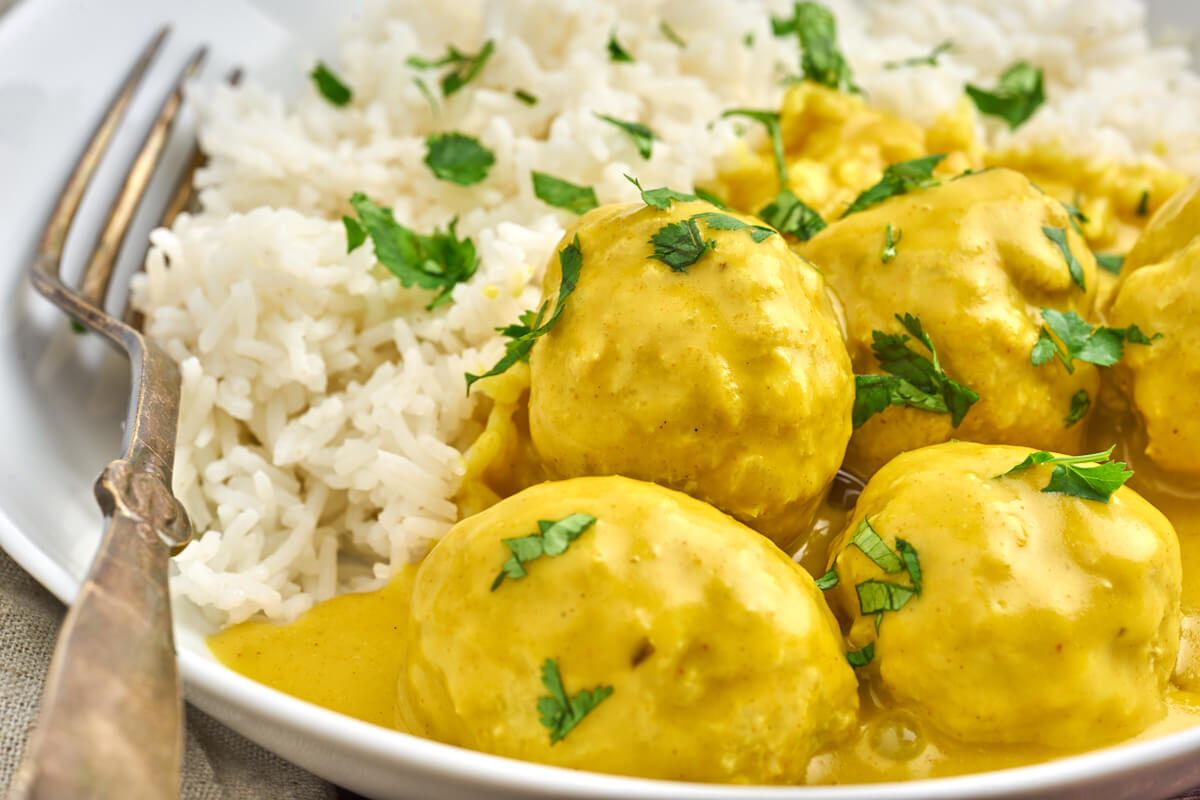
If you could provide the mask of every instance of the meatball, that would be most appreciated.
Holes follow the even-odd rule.
[[[1181,570],[1178,540],[1167,518],[1131,489],[1122,487],[1106,503],[1041,491],[1050,481],[1052,466],[1040,465],[997,479],[1033,452],[1027,448],[952,442],[904,453],[887,464],[869,481],[848,524],[830,551],[840,582],[828,595],[856,648],[873,640],[874,656],[866,671],[889,702],[908,709],[944,733],[968,743],[1034,743],[1056,747],[1084,748],[1131,736],[1163,714],[1163,696],[1178,652]],[[897,610],[863,616],[856,586],[873,579],[909,585],[910,577],[890,575],[849,541],[864,520],[892,550],[903,539],[918,556],[922,591]]]
[[[651,238],[667,225],[718,209],[703,202],[675,202],[668,212],[642,204],[606,206],[585,214],[564,241],[578,235],[583,258],[578,283],[555,327],[533,347],[529,425],[535,446],[553,477],[622,474],[682,490],[723,510],[785,546],[805,532],[812,515],[840,465],[849,436],[854,390],[849,358],[821,275],[795,255],[777,233],[761,238],[762,230],[721,230],[700,220],[697,230],[714,248],[681,272],[654,258]],[[543,296],[555,298],[562,273],[555,258],[544,277]],[[759,221],[730,213],[726,216],[753,225]]]
[[[848,346],[856,374],[880,373],[880,364],[872,348],[874,331],[903,333],[895,315],[915,314],[932,340],[947,376],[980,395],[956,429],[950,415],[894,405],[868,419],[853,435],[847,457],[849,467],[867,476],[900,452],[954,438],[1078,452],[1084,426],[1067,424],[1074,395],[1085,390],[1093,399],[1100,382],[1096,367],[1077,361],[1072,375],[1056,360],[1035,367],[1030,358],[1041,327],[1040,309],[1046,307],[1090,316],[1097,286],[1095,259],[1072,227],[1065,206],[1040,191],[1017,172],[995,169],[950,180],[932,188],[913,191],[834,222],[797,250],[821,269],[845,306]],[[1081,268],[1086,292],[1072,279],[1065,256],[1043,228],[1059,228]],[[882,261],[887,225],[899,239],[894,256]],[[929,356],[919,344],[914,351]]]
[[[845,658],[837,625],[810,576],[764,538],[710,506],[679,492],[622,477],[594,477],[539,484],[457,524],[434,548],[419,568],[413,591],[408,660],[400,681],[400,715],[409,729],[442,741],[515,758],[610,773],[692,781],[787,783],[802,782],[809,756],[839,740],[855,723],[858,699],[855,677]],[[496,579],[511,553],[505,542],[577,513],[596,519],[559,555],[522,562],[525,577]],[[557,744],[539,718],[540,698],[551,696],[541,677],[550,658],[568,695],[612,688]]]
[[[1116,368],[1117,381],[1124,386],[1145,428],[1147,440],[1145,452],[1162,469],[1200,477],[1200,395],[1195,391],[1200,382],[1200,237],[1195,237],[1200,213],[1200,180],[1171,200],[1154,217],[1128,259],[1107,314],[1109,324],[1119,328],[1135,324],[1147,335],[1163,334],[1149,346],[1129,344]]]

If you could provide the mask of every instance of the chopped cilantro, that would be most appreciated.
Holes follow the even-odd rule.
[[[828,8],[816,2],[795,2],[791,19],[771,17],[772,32],[777,36],[798,35],[801,47],[801,78],[827,87],[856,93],[859,89],[853,84],[851,71],[837,44],[835,18]]]
[[[576,539],[596,522],[596,517],[583,513],[574,513],[557,521],[543,520],[538,521],[539,532],[522,537],[503,539],[503,543],[510,549],[511,556],[502,566],[501,571],[492,583],[491,590],[495,591],[506,578],[518,579],[526,576],[525,564],[542,556],[557,557],[566,551],[570,543]]]
[[[595,113],[596,117],[619,128],[629,135],[642,158],[649,159],[652,153],[653,141],[658,138],[651,129],[641,123],[622,121],[606,115]]]
[[[914,188],[924,188],[938,184],[932,177],[932,170],[945,158],[945,154],[936,154],[890,165],[886,168],[880,181],[862,192],[857,197],[842,215],[842,218],[878,204],[891,197],[903,194]]]
[[[1095,254],[1095,259],[1098,266],[1103,269],[1115,275],[1119,275],[1123,266],[1124,256],[1118,255]]]
[[[418,234],[397,222],[391,209],[379,206],[361,193],[355,193],[349,201],[359,218],[343,217],[349,253],[362,245],[369,234],[373,243],[376,259],[407,287],[415,286],[439,292],[426,308],[431,310],[450,301],[453,287],[473,276],[479,264],[474,244],[470,238],[459,240],[455,231],[456,218],[451,220],[446,231],[435,229],[431,235]]]
[[[465,186],[471,185],[484,180],[495,160],[492,152],[481,145],[477,139],[458,132],[432,134],[426,138],[427,153],[424,162],[431,170],[437,178]]]
[[[771,203],[759,210],[758,216],[778,231],[795,236],[801,241],[806,241],[825,228],[826,224],[817,212],[802,201],[787,188],[781,190]]]
[[[1136,208],[1136,212],[1139,217],[1143,217],[1147,216],[1148,212],[1149,190],[1144,190],[1141,194]]]
[[[1111,366],[1122,358],[1125,342],[1146,345],[1163,336],[1160,332],[1148,337],[1136,324],[1122,329],[1101,326],[1094,328],[1073,311],[1062,312],[1044,307],[1041,311],[1044,324],[1032,351],[1031,358],[1033,365],[1039,366],[1057,356],[1069,373],[1074,371],[1073,361],[1078,360],[1102,366]]]
[[[873,415],[892,405],[906,406],[936,413],[950,413],[953,426],[957,427],[969,409],[980,397],[977,393],[951,379],[942,368],[932,341],[921,325],[919,318],[907,313],[903,316],[895,315],[906,330],[929,350],[932,360],[914,352],[907,346],[910,337],[873,331],[873,351],[886,375],[855,375],[856,393],[852,416],[853,426],[856,430]]]
[[[88,331],[87,327],[74,319],[70,319],[69,324],[70,328],[75,335],[85,335]]]
[[[896,244],[899,242],[902,235],[902,230],[898,227],[894,229],[892,225],[888,223],[885,228],[884,245],[881,256],[881,262],[887,263],[896,256]]]
[[[864,517],[852,536],[849,543],[855,546],[867,556],[874,564],[887,573],[892,574],[900,572],[903,568],[901,560],[887,545]]]
[[[700,188],[696,188],[695,191],[696,198],[715,206],[720,209],[727,210],[727,205],[719,196],[707,190]]]
[[[1064,258],[1071,278],[1081,289],[1086,291],[1085,278],[1082,267],[1071,251],[1068,243],[1065,229],[1048,226],[1042,226],[1043,233],[1057,246]]]
[[[516,98],[523,103],[530,106],[536,105],[538,102],[538,98],[534,95],[522,89],[516,89],[513,93]]]
[[[1090,399],[1087,391],[1082,389],[1072,396],[1069,413],[1064,419],[1065,426],[1069,427],[1080,421],[1086,414],[1090,407]]]
[[[1061,202],[1068,214],[1070,224],[1077,234],[1083,236],[1081,225],[1088,223],[1089,219],[1077,206],[1065,202]]]
[[[916,594],[920,595],[922,591],[922,573],[917,552],[910,543],[903,539],[896,538],[896,548],[902,560],[912,582]]]
[[[927,55],[907,58],[902,60],[885,62],[883,66],[887,70],[928,65],[937,67],[937,59],[942,55],[952,49],[954,45],[952,41],[947,40],[939,44]]]
[[[749,48],[753,47],[755,40],[755,34],[752,32],[747,32],[743,38],[743,43],[744,47]]]
[[[634,59],[617,40],[616,35],[616,30],[612,28],[607,45],[610,61],[615,62],[623,62],[627,63],[634,62]]]
[[[465,54],[448,45],[447,54],[437,59],[427,60],[412,55],[405,61],[409,66],[419,69],[425,69],[446,66],[452,67],[442,77],[440,83],[444,97],[449,97],[475,78],[482,69],[494,51],[494,42],[489,38],[477,54]]]
[[[659,30],[667,40],[679,47],[684,48],[687,46],[686,41],[675,32],[666,20],[661,20],[659,26]]]
[[[439,112],[439,103],[425,82],[420,77],[414,76],[413,81],[414,84],[428,103],[435,114]]]
[[[861,614],[866,615],[887,611],[897,611],[904,607],[916,594],[916,589],[889,581],[883,581],[872,579],[855,585],[859,600]]]
[[[654,248],[653,257],[667,265],[675,272],[687,272],[687,268],[697,262],[707,250],[714,249],[716,243],[711,240],[704,240],[693,217],[684,220],[667,224],[651,237],[650,241]]]
[[[728,110],[722,113],[721,118],[737,116],[745,117],[761,123],[765,126],[771,140],[777,175],[781,189],[786,188],[787,184],[787,169],[784,157],[784,150],[780,125],[780,113],[772,111],[738,108]]]
[[[848,661],[852,667],[864,667],[872,661],[874,654],[874,642],[870,642],[860,650],[847,652],[846,656]]]
[[[1037,465],[1054,465],[1050,482],[1041,490],[1046,493],[1057,493],[1107,503],[1111,497],[1133,474],[1123,462],[1109,461],[1114,448],[1110,447],[1106,451],[1078,456],[1056,456],[1046,451],[1039,451],[1031,454],[1016,466],[995,478],[1003,478]]]
[[[531,171],[532,179],[535,196],[544,202],[552,206],[565,209],[576,214],[583,214],[597,207],[598,202],[593,188],[572,183],[538,171]]]
[[[747,230],[753,242],[760,243],[777,232],[773,228],[749,224],[726,214],[715,212],[703,212],[692,216],[693,220],[703,220],[710,229],[717,230]]]
[[[541,724],[549,730],[551,746],[562,740],[590,712],[613,693],[613,686],[598,686],[591,690],[581,690],[572,697],[568,697],[564,688],[557,663],[554,659],[547,658],[542,667],[542,682],[551,695],[539,697],[537,704]]]
[[[673,201],[687,202],[698,200],[698,195],[681,192],[665,187],[649,190],[644,190],[637,179],[625,173],[624,177],[638,189],[642,199],[647,205],[663,210],[668,210]]]
[[[827,572],[815,580],[817,588],[823,591],[830,589],[836,586],[839,581],[839,577],[835,567],[831,567]]]
[[[323,62],[319,60],[309,76],[313,81],[320,94],[332,104],[339,107],[345,106],[352,100],[353,94],[352,90],[341,81],[338,76],[334,73]]]
[[[981,113],[1000,117],[1008,123],[1011,129],[1015,129],[1027,120],[1045,101],[1042,70],[1022,61],[1008,68],[1000,77],[997,87],[993,90],[985,90],[967,83],[965,90]]]
[[[582,254],[578,234],[571,243],[558,253],[561,270],[561,277],[559,289],[553,312],[548,319],[544,319],[549,307],[549,301],[544,302],[536,313],[531,310],[524,312],[517,323],[496,329],[511,340],[506,343],[506,354],[487,372],[481,375],[465,374],[468,394],[473,383],[482,378],[501,374],[514,364],[528,359],[535,341],[552,329],[563,311],[566,301],[575,289],[582,268]]]

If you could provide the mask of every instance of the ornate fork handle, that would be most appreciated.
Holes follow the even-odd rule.
[[[13,798],[167,798],[177,796],[182,745],[182,704],[177,677],[167,586],[167,561],[173,548],[187,542],[191,532],[185,512],[171,493],[164,475],[151,464],[138,464],[122,459],[110,463],[96,484],[96,496],[110,521],[87,580],[65,621],[42,699],[43,712],[28,748],[40,757],[25,759],[14,785]]]

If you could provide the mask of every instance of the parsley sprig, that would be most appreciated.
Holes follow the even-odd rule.
[[[545,520],[538,520],[539,532],[522,537],[508,538],[502,540],[511,553],[511,557],[503,563],[501,570],[491,585],[491,590],[495,591],[503,582],[505,578],[518,579],[525,577],[527,573],[524,565],[543,556],[556,557],[566,552],[570,544],[597,521],[595,517],[584,513],[574,513],[557,521]]]
[[[831,88],[858,93],[858,87],[853,84],[851,70],[837,45],[836,20],[828,8],[816,2],[795,2],[791,18],[771,18],[772,31],[777,36],[795,35],[799,37],[802,52],[801,61],[801,78]]]
[[[511,340],[505,344],[506,354],[488,371],[480,375],[465,373],[467,394],[474,382],[485,377],[501,374],[518,362],[527,360],[535,342],[553,328],[564,308],[566,301],[575,289],[582,266],[582,251],[577,233],[572,242],[559,252],[561,275],[559,290],[552,314],[546,320],[546,315],[550,307],[549,301],[544,302],[536,312],[528,310],[521,314],[518,323],[496,329]]]
[[[494,154],[473,137],[457,132],[434,133],[426,138],[427,153],[424,162],[437,178],[465,186],[473,185],[485,179],[495,160]]]
[[[590,690],[582,690],[569,698],[563,685],[557,661],[548,657],[541,668],[542,682],[551,695],[538,698],[537,707],[540,717],[540,723],[549,730],[551,746],[560,741],[596,707],[613,693],[613,686],[598,686]]]
[[[1001,479],[1023,471],[1037,465],[1054,465],[1050,481],[1041,491],[1045,493],[1057,493],[1107,503],[1111,497],[1133,474],[1123,462],[1109,461],[1114,448],[1110,446],[1106,451],[1076,456],[1057,456],[1046,451],[1034,452],[1007,472],[995,477]]]
[[[332,104],[339,107],[347,105],[353,99],[353,92],[324,62],[318,61],[311,73],[310,77],[321,95]]]
[[[695,217],[666,224],[659,231],[652,235],[650,242],[653,246],[653,257],[667,265],[674,272],[685,272],[709,250],[715,249],[715,241],[704,239],[699,229]]]
[[[435,229],[431,235],[418,234],[397,222],[391,209],[379,206],[361,193],[354,193],[349,202],[357,214],[357,219],[347,216],[342,217],[347,236],[347,253],[352,252],[364,243],[368,235],[373,242],[376,259],[408,288],[414,286],[439,292],[426,307],[428,311],[450,302],[452,287],[473,277],[480,262],[473,242],[470,238],[458,239],[455,229],[457,218],[451,220],[446,231]]]
[[[938,181],[932,178],[932,170],[945,158],[945,154],[937,154],[890,165],[886,168],[880,181],[862,192],[858,196],[842,215],[843,218],[849,215],[869,208],[895,196],[904,194],[911,189],[928,187],[938,185]]]
[[[446,55],[436,59],[429,60],[411,55],[405,62],[410,66],[417,69],[426,69],[450,66],[451,68],[444,73],[440,81],[443,97],[449,97],[462,88],[478,75],[494,51],[494,42],[489,38],[477,54],[464,54],[452,46],[448,46]]]
[[[1073,362],[1077,360],[1102,366],[1110,366],[1118,362],[1123,355],[1125,342],[1148,345],[1163,336],[1160,332],[1148,337],[1135,323],[1126,328],[1093,327],[1073,311],[1062,312],[1048,308],[1042,308],[1041,312],[1044,323],[1032,351],[1031,358],[1033,364],[1038,367],[1056,356],[1070,373],[1074,372]]]
[[[950,378],[941,366],[931,339],[924,330],[918,317],[907,313],[903,316],[895,315],[905,329],[930,352],[931,359],[917,353],[908,346],[909,336],[873,331],[873,352],[886,375],[855,375],[856,393],[852,414],[853,427],[857,429],[872,416],[890,405],[906,406],[930,412],[950,414],[953,426],[958,426],[970,408],[980,397],[976,392]]]
[[[967,83],[965,90],[981,113],[1002,118],[1009,124],[1010,129],[1015,129],[1025,122],[1045,101],[1043,70],[1023,61],[1010,66],[1001,76],[995,89],[989,91]]]

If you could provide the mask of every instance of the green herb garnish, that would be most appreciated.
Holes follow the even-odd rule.
[[[1090,220],[1077,206],[1065,202],[1061,202],[1068,214],[1069,220],[1072,227],[1081,237],[1084,235],[1080,224],[1085,224]]]
[[[922,591],[922,573],[917,552],[910,543],[903,539],[896,538],[896,549],[904,563],[905,568],[912,582],[916,594],[920,595]]]
[[[542,667],[542,682],[551,695],[539,697],[537,704],[541,724],[549,730],[551,746],[561,740],[590,712],[613,693],[613,686],[598,686],[591,690],[582,690],[572,697],[567,697],[556,660],[547,658]]]
[[[440,109],[438,101],[424,81],[420,77],[414,76],[413,82],[436,115]]]
[[[625,173],[624,177],[638,189],[643,202],[650,206],[663,210],[668,210],[674,201],[686,202],[698,200],[698,195],[681,192],[665,187],[649,190],[644,190],[637,179]]]
[[[405,61],[409,66],[419,69],[426,69],[447,66],[453,67],[442,76],[440,83],[444,97],[449,97],[476,77],[492,54],[494,49],[494,41],[488,39],[477,54],[464,54],[452,46],[448,46],[446,55],[437,59],[429,60],[412,55]]]
[[[452,287],[471,278],[480,263],[471,238],[458,239],[455,229],[457,218],[451,220],[446,231],[435,229],[431,235],[418,234],[397,222],[391,209],[379,206],[361,193],[355,193],[349,201],[359,218],[343,217],[349,253],[362,245],[369,234],[373,242],[376,259],[407,287],[415,286],[439,292],[425,308],[431,310],[450,301]]]
[[[942,368],[930,337],[925,333],[918,317],[906,313],[903,317],[895,315],[906,330],[929,350],[932,360],[914,352],[907,346],[908,336],[873,331],[873,351],[886,375],[855,375],[856,393],[852,415],[853,426],[856,430],[873,415],[892,405],[906,406],[930,412],[951,414],[953,427],[957,427],[969,409],[980,397],[977,393],[951,379]]]
[[[896,256],[896,244],[899,242],[903,231],[899,228],[894,228],[889,222],[885,228],[885,234],[884,245],[881,256],[881,262],[887,263]]]
[[[615,62],[622,62],[629,63],[634,62],[634,59],[622,45],[617,41],[615,28],[610,31],[610,36],[607,45],[610,61]]]
[[[527,361],[535,341],[552,329],[563,311],[567,299],[573,292],[578,281],[582,265],[582,254],[578,234],[571,243],[558,253],[562,276],[553,312],[550,317],[543,322],[549,307],[549,301],[544,302],[535,314],[532,310],[522,313],[518,323],[496,329],[511,340],[505,344],[506,354],[487,372],[481,375],[465,374],[468,395],[473,383],[482,378],[501,374],[517,362]]]
[[[352,100],[353,94],[352,90],[341,81],[338,76],[334,73],[323,62],[319,60],[309,76],[313,81],[320,94],[332,104],[339,107],[345,106]]]
[[[874,642],[870,642],[860,650],[847,652],[846,657],[851,666],[856,668],[865,666],[872,661],[874,654]]]
[[[1163,336],[1160,332],[1148,337],[1136,324],[1122,329],[1099,326],[1094,328],[1073,311],[1061,312],[1054,309],[1042,308],[1042,316],[1044,323],[1031,354],[1032,363],[1037,367],[1057,356],[1069,373],[1074,371],[1073,361],[1077,360],[1102,366],[1110,366],[1118,362],[1122,356],[1125,342],[1146,345]]]
[[[427,153],[424,162],[431,170],[437,178],[465,186],[472,185],[481,181],[486,177],[495,160],[492,152],[481,145],[477,139],[458,132],[431,134],[426,140]]]
[[[815,584],[820,590],[825,591],[836,586],[839,581],[839,577],[835,567],[831,567],[825,574],[816,579]]]
[[[945,158],[945,154],[937,154],[890,165],[886,168],[880,181],[862,192],[858,196],[842,215],[842,218],[878,204],[894,196],[902,195],[914,188],[925,188],[939,184],[932,176],[933,169]]]
[[[1140,217],[1145,217],[1148,213],[1149,190],[1145,190],[1141,193],[1136,210],[1136,214]]]
[[[715,206],[720,209],[727,210],[727,205],[719,196],[707,190],[700,188],[695,188],[695,194],[696,198]]]
[[[990,91],[968,84],[965,90],[981,113],[999,117],[1007,121],[1011,129],[1015,129],[1028,119],[1045,101],[1042,70],[1022,61],[1010,67],[1001,75],[996,88]]]
[[[530,106],[536,105],[538,102],[538,98],[534,95],[522,89],[516,89],[513,93],[516,98],[523,103]]]
[[[69,319],[69,326],[73,333],[77,335],[83,335],[88,333],[87,327],[74,319]]]
[[[752,32],[748,32],[744,35],[743,40],[743,47],[749,48],[753,47],[755,40],[755,34]]]
[[[705,252],[715,248],[715,241],[703,239],[694,217],[667,224],[651,237],[650,243],[654,246],[653,258],[659,260],[676,272],[684,272],[701,258]]]
[[[747,230],[753,242],[760,243],[777,232],[773,229],[768,227],[750,224],[729,215],[717,212],[703,212],[693,216],[691,219],[698,220],[703,220],[708,227],[713,230]]]
[[[826,224],[817,212],[802,201],[787,188],[781,190],[771,203],[759,210],[758,216],[781,233],[790,234],[797,237],[801,241],[806,241],[825,228]]]
[[[512,555],[502,566],[501,572],[496,577],[491,587],[492,592],[496,590],[506,578],[519,579],[526,576],[525,564],[542,556],[557,557],[566,551],[570,543],[576,539],[596,522],[596,517],[582,513],[574,513],[557,521],[543,520],[538,521],[539,532],[522,537],[503,539],[503,543],[508,547]]]
[[[889,611],[900,611],[916,594],[916,589],[889,581],[883,581],[871,579],[855,585],[859,600],[862,616]]]
[[[853,92],[859,89],[853,84],[851,69],[837,46],[836,33],[836,22],[832,13],[824,6],[813,2],[795,2],[791,19],[771,17],[772,32],[777,36],[798,35],[801,47],[801,78],[830,88]]]
[[[1114,448],[1110,447],[1106,451],[1078,456],[1056,456],[1046,451],[1039,451],[1031,454],[1019,464],[996,478],[1003,478],[1037,465],[1054,465],[1050,482],[1041,491],[1045,493],[1057,493],[1107,503],[1111,497],[1134,473],[1122,462],[1108,461]]]
[[[720,117],[725,118],[737,116],[745,117],[761,123],[765,126],[770,137],[777,175],[781,189],[786,188],[787,184],[787,172],[780,123],[780,113],[772,111],[739,108],[726,110]]]
[[[667,40],[679,47],[684,48],[687,46],[685,41],[674,31],[666,20],[662,20],[659,25],[659,30]]]
[[[943,54],[949,51],[953,48],[953,42],[948,40],[937,45],[931,52],[924,56],[912,57],[902,60],[885,62],[883,66],[888,70],[926,65],[931,66],[937,66],[937,59]]]
[[[1086,291],[1085,278],[1082,266],[1070,250],[1065,229],[1048,226],[1042,226],[1043,233],[1057,246],[1063,256],[1068,268],[1069,273],[1072,279],[1081,289]]]
[[[1069,427],[1080,421],[1086,414],[1090,407],[1090,399],[1087,391],[1081,389],[1072,396],[1069,413],[1064,419],[1065,426]]]
[[[616,126],[628,134],[633,141],[638,152],[644,159],[649,159],[652,153],[653,141],[658,138],[651,129],[640,123],[622,121],[606,115],[595,113],[596,117]]]
[[[532,179],[535,196],[544,202],[552,206],[565,209],[576,214],[583,214],[599,206],[593,187],[577,185],[541,172],[531,171]]]
[[[864,517],[852,536],[849,543],[855,546],[867,556],[874,564],[887,573],[892,574],[900,572],[904,568],[901,560],[887,545]]]
[[[1119,275],[1123,266],[1124,256],[1120,255],[1115,255],[1095,254],[1095,259],[1098,266],[1114,275]]]

